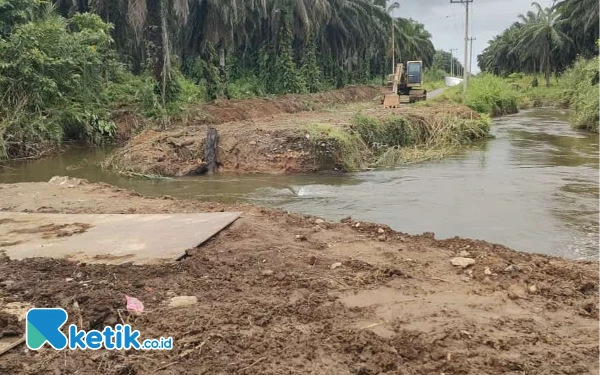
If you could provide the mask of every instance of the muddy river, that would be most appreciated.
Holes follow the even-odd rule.
[[[503,244],[517,250],[550,254],[579,259],[598,257],[599,142],[598,135],[574,131],[565,121],[566,112],[553,109],[534,109],[494,120],[493,138],[441,161],[420,163],[391,169],[348,174],[272,175],[243,175],[223,174],[210,177],[181,178],[170,180],[147,180],[129,179],[100,169],[97,164],[106,154],[105,150],[74,149],[57,157],[0,166],[0,182],[46,181],[55,175],[66,175],[110,183],[150,195],[168,195],[179,198],[210,199],[228,202],[243,201],[278,207],[292,211],[318,215],[335,221],[347,216],[360,220],[385,223],[397,230],[409,233],[435,232],[437,238],[457,236],[476,238]]]

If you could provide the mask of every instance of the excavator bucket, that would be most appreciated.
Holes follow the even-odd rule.
[[[396,108],[399,106],[400,102],[400,98],[398,94],[394,93],[389,93],[385,95],[383,104],[384,108]]]

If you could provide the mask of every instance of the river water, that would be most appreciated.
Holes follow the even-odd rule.
[[[150,195],[168,195],[179,198],[208,199],[226,202],[243,201],[282,208],[295,212],[311,214],[334,220],[349,216],[361,220],[384,223],[399,231],[416,234],[428,231],[436,233],[436,239],[457,236],[481,239],[506,245],[517,250],[542,253],[580,259],[598,258],[599,206],[599,135],[574,131],[566,122],[566,112],[555,109],[539,108],[493,120],[493,137],[441,161],[405,165],[397,168],[349,174],[322,173],[303,175],[247,175],[223,174],[207,177],[180,178],[172,180],[147,180],[129,179],[100,169],[97,164],[107,153],[103,150],[75,149],[58,156],[36,161],[14,163],[0,168],[0,183],[49,180],[53,175],[66,175],[110,183]]]

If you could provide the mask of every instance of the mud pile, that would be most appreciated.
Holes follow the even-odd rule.
[[[363,113],[375,118],[384,119],[393,116],[401,116],[415,128],[422,129],[421,133],[432,134],[431,138],[464,138],[479,133],[461,125],[466,121],[477,122],[481,119],[478,114],[463,106],[443,104],[435,105],[404,106],[397,109],[383,109],[377,101],[370,100],[373,93],[371,89],[349,88],[311,96],[294,96],[296,102],[290,102],[288,97],[273,99],[255,99],[233,103],[227,108],[222,104],[214,104],[208,113],[212,112],[213,124],[207,125],[192,121],[186,126],[175,127],[166,131],[146,130],[133,138],[104,162],[104,167],[126,173],[132,173],[144,175],[179,176],[201,174],[205,171],[204,148],[208,126],[215,127],[219,134],[219,146],[217,150],[220,171],[253,172],[310,172],[322,170],[358,170],[369,165],[374,153],[367,141],[354,136],[350,126],[356,113]],[[336,107],[318,111],[302,111],[306,107],[300,103],[315,100],[322,109],[324,103],[336,103]],[[344,104],[356,100],[360,103]],[[246,112],[237,109],[246,108]]]
[[[516,373],[589,374],[598,373],[598,262],[582,262],[518,252],[487,242],[456,238],[437,241],[431,233],[415,236],[393,231],[388,226],[345,219],[339,223],[253,206],[150,198],[102,184],[69,184],[26,183],[0,186],[0,210],[75,213],[144,213],[243,210],[243,217],[200,248],[190,250],[191,256],[175,264],[148,266],[78,264],[70,261],[39,258],[17,261],[0,258],[0,312],[10,303],[31,304],[40,307],[62,306],[69,312],[69,322],[96,329],[126,321],[148,338],[172,336],[175,348],[169,351],[77,351],[66,353],[52,350],[30,351],[21,345],[0,357],[0,373],[21,374],[48,373],[161,374],[512,374]],[[125,309],[125,294],[142,300],[147,310],[141,316],[129,315]],[[178,308],[167,305],[174,296],[196,296],[197,303]],[[13,318],[0,314],[0,322],[7,321],[7,333],[22,334]],[[465,268],[451,265],[454,257],[472,258],[474,264]]]

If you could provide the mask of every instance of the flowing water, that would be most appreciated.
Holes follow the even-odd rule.
[[[0,167],[0,182],[46,181],[56,174],[85,178],[92,182],[103,181],[150,195],[168,195],[179,198],[210,199],[227,202],[247,201],[336,220],[349,216],[361,220],[384,223],[399,231],[410,233],[435,232],[436,239],[457,236],[481,239],[506,245],[517,250],[543,253],[573,258],[598,258],[599,135],[574,131],[566,122],[565,111],[544,108],[526,111],[494,120],[493,129],[495,137],[441,161],[420,163],[392,169],[348,174],[268,175],[247,175],[221,174],[209,177],[180,178],[172,180],[147,180],[129,179],[101,170],[96,164],[106,155],[103,150],[74,149],[56,157]]]

